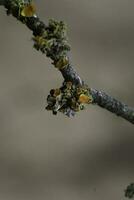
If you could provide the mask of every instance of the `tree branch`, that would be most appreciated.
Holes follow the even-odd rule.
[[[2,5],[6,8],[8,16],[10,13],[18,20],[27,26],[33,33],[34,48],[40,51],[44,54],[52,59],[52,63],[61,73],[64,79],[64,81],[61,87],[57,89],[52,89],[49,94],[47,100],[48,104],[47,109],[52,110],[53,114],[57,114],[58,111],[62,112],[68,116],[73,116],[77,112],[84,109],[86,104],[96,104],[121,117],[125,119],[134,124],[134,109],[129,107],[123,103],[117,100],[103,92],[88,87],[76,72],[70,61],[68,54],[70,47],[68,44],[66,32],[67,32],[66,26],[63,21],[58,22],[51,19],[47,25],[40,20],[36,14],[35,10],[35,6],[31,0],[0,0],[0,5]]]
[[[112,97],[101,91],[98,91],[94,89],[91,89],[91,94],[93,98],[93,103],[95,103],[100,106],[106,109],[111,112],[116,114],[116,115],[121,117],[125,119],[134,124],[134,109],[119,101]]]

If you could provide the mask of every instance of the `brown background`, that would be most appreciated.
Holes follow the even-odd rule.
[[[133,125],[96,106],[88,106],[86,111],[80,112],[75,118],[70,119],[61,114],[55,117],[44,109],[46,104],[46,97],[50,89],[61,86],[62,78],[60,73],[53,68],[49,59],[32,48],[31,33],[27,28],[12,17],[6,17],[4,8],[0,7],[0,12],[0,200],[89,200],[112,200],[114,199],[121,200],[125,199],[123,191],[127,185],[134,180],[134,129]],[[47,22],[49,18],[53,18],[66,21],[69,28],[68,34],[72,48],[72,61],[75,65],[78,72],[91,87],[104,90],[113,96],[123,101],[131,106],[134,106],[134,42],[134,0],[69,0],[41,0],[36,2],[39,15],[42,20]]]

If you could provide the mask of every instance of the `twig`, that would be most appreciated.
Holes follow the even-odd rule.
[[[64,79],[62,86],[58,89],[52,89],[49,94],[47,100],[48,104],[47,109],[52,110],[53,114],[57,114],[57,110],[58,111],[62,112],[70,117],[71,116],[75,115],[76,112],[85,108],[85,104],[96,104],[125,119],[134,124],[134,109],[129,107],[123,103],[117,100],[103,92],[88,87],[76,72],[69,59],[68,52],[70,50],[70,46],[68,45],[66,33],[66,26],[63,21],[58,22],[54,20],[50,20],[48,25],[46,25],[40,20],[36,14],[34,5],[31,0],[0,0],[0,5],[2,5],[6,8],[8,16],[10,13],[16,18],[27,26],[33,33],[34,48],[40,51],[44,54],[52,59],[52,63],[61,73]]]

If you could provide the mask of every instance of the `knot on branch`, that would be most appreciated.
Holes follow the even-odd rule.
[[[66,24],[62,21],[59,22],[52,19],[50,19],[48,25],[45,29],[43,33],[40,35],[35,35],[33,38],[34,43],[34,47],[36,50],[40,50],[41,52],[47,54],[45,55],[49,57],[55,62],[52,64],[56,65],[54,64],[60,61],[58,60],[61,60],[61,58],[65,57],[67,53],[70,49],[70,46],[68,45],[67,38],[67,29]]]
[[[93,100],[91,95],[90,93],[90,89],[85,85],[81,86],[77,86],[71,82],[63,82],[63,86],[60,88],[51,90],[49,96],[48,94],[47,101],[48,105],[45,109],[50,110],[54,113],[52,114],[57,114],[58,110],[59,111],[70,117],[74,116],[76,112],[80,111],[85,109],[85,104],[91,104]]]

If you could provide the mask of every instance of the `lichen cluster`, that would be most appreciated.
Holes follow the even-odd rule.
[[[62,21],[58,21],[51,19],[50,19],[47,26],[46,25],[44,30],[44,24],[38,24],[38,28],[36,26],[36,30],[41,28],[44,31],[33,32],[33,34],[34,48],[39,51],[39,50],[43,53],[48,57],[49,57],[53,60],[52,64],[57,68],[60,70],[61,69],[69,64],[69,59],[67,55],[67,53],[70,49],[70,45],[68,44],[67,33],[67,28],[66,24]],[[9,0],[6,2],[7,14],[11,14],[17,18],[19,20],[25,24],[26,24],[31,28],[28,22],[32,23],[32,18],[36,19],[37,17],[35,13],[36,8],[32,0]]]
[[[125,197],[132,198],[134,197],[134,183],[130,183],[132,184],[128,185],[126,190],[125,191]]]
[[[49,21],[47,26],[39,22],[38,18],[35,12],[36,11],[36,7],[32,0],[7,0],[5,6],[7,9],[7,15],[11,14],[17,18],[19,20],[25,24],[30,28],[31,28],[31,24],[36,22],[36,26],[34,23],[33,25],[37,31],[33,31],[33,34],[34,48],[39,51],[39,50],[43,53],[48,57],[49,57],[53,60],[52,64],[57,68],[60,69],[68,64],[69,64],[69,60],[67,56],[67,53],[70,49],[70,45],[68,44],[67,35],[67,28],[66,24],[62,21],[58,21],[51,19]],[[37,22],[36,20],[37,17]]]
[[[93,100],[89,89],[86,85],[80,86],[79,87],[73,84],[71,83],[73,82],[63,82],[63,86],[60,88],[56,89],[52,89],[49,94],[47,100],[48,105],[45,109],[50,110],[54,113],[52,114],[57,114],[58,110],[59,111],[63,113],[69,117],[74,116],[76,112],[81,111],[79,110],[84,110],[85,106],[85,104],[89,104],[92,103]]]
[[[69,52],[70,48],[70,47],[67,42],[67,33],[66,35],[67,29],[66,24],[62,21],[59,22],[55,20],[51,19],[50,18],[48,25],[45,29],[45,30],[41,35],[37,35],[33,37],[34,44],[34,48],[37,50],[39,50],[43,53],[44,53],[53,60],[53,63],[56,68],[60,69],[66,65],[69,63],[68,59],[66,55],[68,50]]]

